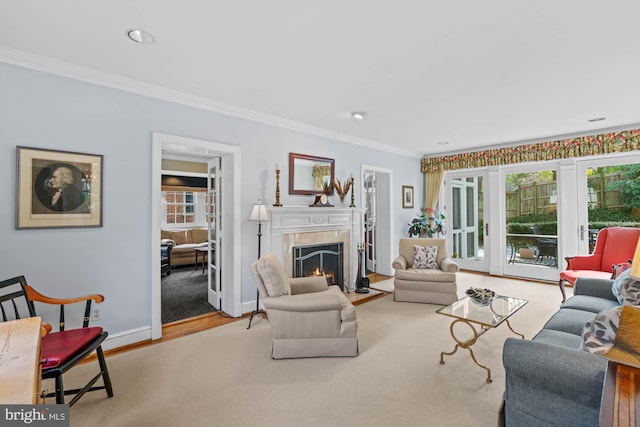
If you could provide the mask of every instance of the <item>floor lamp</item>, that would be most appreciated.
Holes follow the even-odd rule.
[[[251,221],[258,221],[258,230],[257,234],[258,240],[258,260],[261,255],[261,238],[262,234],[261,230],[262,222],[266,222],[269,221],[267,210],[265,205],[258,199],[257,203],[253,205],[249,219]],[[247,328],[248,330],[251,326],[251,322],[255,315],[266,314],[263,310],[260,310],[259,305],[259,292],[257,289],[256,294],[256,308],[251,314],[249,324]]]

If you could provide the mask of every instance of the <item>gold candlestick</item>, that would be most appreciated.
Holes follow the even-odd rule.
[[[276,168],[276,190],[275,195],[276,199],[274,204],[272,205],[275,207],[281,207],[282,205],[280,202],[280,169]]]
[[[351,203],[349,207],[353,208],[357,206],[355,204],[354,201],[354,179],[352,175],[351,180]]]

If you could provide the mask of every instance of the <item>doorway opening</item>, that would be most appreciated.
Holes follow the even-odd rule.
[[[393,252],[397,249],[392,246],[392,202],[394,198],[391,193],[392,171],[389,169],[366,165],[361,166],[362,197],[361,204],[364,210],[363,217],[363,226],[366,267],[366,275],[372,275],[379,274],[385,276],[393,276],[391,267]]]
[[[240,147],[164,134],[154,133],[152,151],[152,257],[152,317],[151,338],[156,339],[162,336],[161,270],[159,253],[160,249],[162,224],[166,222],[167,207],[162,204],[161,194],[162,160],[168,158],[185,162],[204,163],[206,187],[199,195],[203,200],[205,208],[197,212],[194,206],[188,207],[183,204],[180,209],[186,214],[193,210],[194,218],[180,223],[182,229],[199,229],[198,236],[204,232],[203,245],[198,254],[200,258],[198,265],[190,267],[197,270],[199,265],[207,280],[207,301],[215,310],[219,310],[232,317],[242,317],[240,281],[240,239],[222,239],[225,233],[235,236],[241,236],[241,228],[239,219],[240,205]],[[202,215],[205,220],[196,220],[197,215]],[[221,280],[220,273],[224,271],[224,280]],[[225,180],[221,179],[223,169],[225,173]],[[220,209],[224,209],[224,215],[220,215]],[[194,252],[192,256],[196,256],[195,248],[190,248]],[[182,215],[186,218],[190,215]]]

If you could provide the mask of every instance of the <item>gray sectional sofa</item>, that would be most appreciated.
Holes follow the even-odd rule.
[[[504,420],[507,426],[598,426],[600,406],[607,362],[607,358],[581,350],[583,327],[601,311],[620,304],[612,292],[613,280],[582,278],[575,282],[574,293],[546,323],[542,330],[531,340],[508,338],[505,342],[503,350],[503,361],[506,377],[504,400]]]

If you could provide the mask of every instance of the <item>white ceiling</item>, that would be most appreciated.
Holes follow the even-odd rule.
[[[640,0],[548,0],[529,1],[341,0],[305,1],[295,0],[245,1],[185,0],[115,0],[100,2],[81,0],[1,0],[0,5],[0,60],[136,90],[252,119],[417,156],[577,134],[600,129],[628,128],[640,123],[640,24]],[[153,46],[136,45],[126,38],[127,29],[140,28],[156,37]],[[349,117],[352,111],[368,111],[366,119],[359,122]],[[607,117],[604,121],[589,123],[588,118]]]

